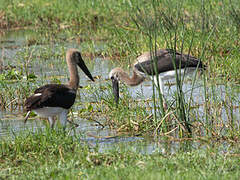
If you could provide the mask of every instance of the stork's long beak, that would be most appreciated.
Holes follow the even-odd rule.
[[[81,57],[79,60],[79,63],[77,63],[78,65],[82,70],[89,78],[89,80],[90,78],[93,82],[94,80],[90,72],[85,64],[85,63]]]
[[[118,106],[119,98],[119,83],[117,79],[113,78],[112,81],[113,92],[115,101]]]

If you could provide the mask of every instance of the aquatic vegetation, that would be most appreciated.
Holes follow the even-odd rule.
[[[67,77],[62,77],[64,62],[58,60],[64,58],[64,53],[67,47],[73,47],[80,48],[83,56],[90,60],[97,57],[108,59],[126,68],[141,54],[145,51],[150,51],[154,53],[155,49],[162,48],[170,48],[193,55],[201,59],[208,68],[201,78],[193,77],[192,88],[186,92],[183,91],[184,77],[176,77],[176,84],[177,90],[173,92],[168,100],[169,109],[165,112],[159,104],[158,89],[152,88],[153,99],[136,100],[125,87],[121,89],[123,97],[118,108],[114,106],[111,88],[106,85],[92,86],[85,93],[91,95],[95,103],[91,104],[88,99],[86,104],[80,104],[86,108],[78,112],[88,114],[93,112],[98,116],[105,117],[105,124],[112,128],[138,134],[167,135],[176,133],[178,137],[195,136],[208,136],[216,137],[220,135],[238,139],[239,123],[238,119],[239,105],[239,40],[238,22],[239,2],[235,1],[212,1],[206,4],[202,1],[193,2],[188,0],[179,2],[160,1],[156,0],[150,2],[140,1],[81,1],[81,3],[70,1],[66,4],[61,1],[52,1],[40,0],[32,2],[18,0],[14,1],[0,1],[0,26],[6,29],[30,27],[37,33],[31,37],[26,37],[24,43],[17,47],[1,45],[3,51],[17,50],[12,57],[2,54],[4,62],[17,62],[16,70],[8,71],[9,75],[5,74],[1,75],[1,109],[22,109],[22,103],[32,90],[46,81],[55,82],[66,81]],[[201,87],[200,96],[205,98],[199,102],[194,100],[192,96],[197,96],[195,92],[196,86]],[[50,75],[49,71],[54,65],[56,61],[59,65],[54,73]],[[100,82],[106,80],[97,73]],[[187,134],[185,130],[191,128],[192,132]],[[6,79],[14,76],[14,80]],[[198,84],[198,80],[203,83]]]

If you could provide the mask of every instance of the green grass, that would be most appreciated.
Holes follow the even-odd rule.
[[[155,115],[152,111],[153,100],[137,100],[132,98],[126,86],[121,86],[121,97],[119,107],[115,106],[114,99],[111,95],[111,86],[104,83],[90,85],[80,90],[89,96],[78,96],[72,111],[76,112],[83,118],[98,121],[105,127],[116,130],[119,134],[146,135],[151,138],[164,136],[168,140],[180,140],[178,148],[171,147],[172,141],[160,142],[164,144],[164,148],[158,150],[162,153],[145,154],[130,145],[122,143],[103,153],[99,152],[98,145],[92,146],[82,140],[81,135],[70,136],[62,131],[40,130],[33,132],[25,131],[12,138],[0,137],[0,179],[153,179],[240,179],[240,163],[239,140],[240,135],[238,114],[239,110],[240,77],[239,72],[240,67],[239,58],[239,26],[240,8],[238,0],[206,1],[194,1],[190,0],[178,1],[157,0],[147,1],[131,0],[127,1],[103,0],[60,1],[38,0],[34,1],[20,0],[0,0],[0,38],[9,30],[30,29],[23,44],[15,46],[5,46],[0,44],[1,52],[12,50],[17,50],[16,55],[8,57],[2,54],[0,61],[17,67],[3,71],[0,75],[0,106],[3,111],[22,111],[23,102],[35,88],[48,82],[63,82],[67,80],[67,76],[62,77],[62,73],[50,75],[44,72],[46,67],[52,67],[66,74],[65,54],[67,47],[73,46],[81,50],[84,60],[88,63],[88,67],[93,68],[93,63],[89,60],[96,57],[103,57],[128,70],[138,55],[156,48],[172,48],[201,58],[203,63],[209,67],[202,77],[204,84],[204,100],[203,104],[188,101],[186,95],[181,93],[181,81],[177,84],[179,90],[171,99],[167,99],[169,110],[163,113],[159,104],[159,99],[156,98]],[[191,131],[191,141],[184,141],[186,137],[185,133],[186,123],[190,123]],[[221,84],[227,96],[219,93],[217,85]],[[38,71],[33,71],[28,67],[40,65]],[[192,143],[204,144],[197,149]],[[226,117],[222,116],[226,110]]]
[[[226,0],[222,1],[212,1],[207,3],[199,0],[194,2],[187,0],[178,2],[172,1],[160,1],[156,0],[147,2],[143,1],[115,1],[111,0],[105,1],[82,1],[79,3],[73,0],[66,3],[63,1],[52,1],[40,0],[32,2],[22,0],[8,1],[2,0],[0,4],[0,26],[4,29],[17,27],[22,28],[27,26],[34,29],[38,34],[38,36],[28,40],[30,45],[46,43],[51,43],[70,41],[77,42],[81,47],[86,46],[82,51],[99,56],[110,57],[114,60],[117,59],[126,67],[126,63],[133,62],[136,57],[145,51],[149,51],[149,35],[148,30],[152,30],[156,31],[156,44],[158,48],[174,47],[174,32],[177,32],[176,41],[176,48],[186,53],[191,49],[190,53],[198,57],[204,52],[202,59],[204,63],[209,66],[209,78],[216,77],[225,81],[232,81],[238,84],[240,80],[238,74],[240,68],[239,61],[239,45],[238,41],[239,37],[239,16],[240,8],[237,0],[230,1]],[[93,46],[101,42],[106,46],[100,52],[96,52]],[[211,36],[208,35],[213,31]],[[182,43],[184,38],[184,46]]]
[[[88,179],[144,179],[148,178],[153,179],[157,179],[161,178],[168,179],[238,179],[240,171],[239,163],[240,159],[238,145],[225,147],[225,151],[221,150],[222,145],[214,146],[206,146],[206,148],[197,149],[191,148],[183,150],[187,143],[178,143],[182,148],[176,149],[176,153],[171,153],[171,146],[166,141],[166,146],[162,147],[162,153],[154,153],[150,155],[141,153],[137,150],[123,144],[118,146],[118,148],[101,153],[98,152],[98,147],[92,147],[85,143],[79,135],[69,136],[60,131],[42,130],[38,130],[35,132],[25,131],[24,133],[17,136],[13,139],[9,138],[2,138],[0,142],[0,177],[4,179],[50,179],[77,179],[81,178]]]
[[[36,43],[67,41],[74,41],[80,43],[85,42],[89,45],[84,51],[95,54],[93,45],[101,41],[107,46],[99,54],[119,59],[124,64],[131,62],[140,54],[145,51],[149,51],[148,31],[147,27],[155,29],[158,48],[162,48],[173,47],[173,33],[177,29],[177,49],[187,53],[192,42],[191,54],[200,57],[204,51],[203,62],[211,67],[210,77],[217,77],[233,81],[239,84],[239,80],[238,72],[240,67],[238,61],[239,53],[239,16],[240,8],[237,0],[227,1],[229,0],[207,2],[198,0],[194,2],[187,0],[178,2],[172,1],[163,1],[155,0],[146,2],[133,0],[131,1],[116,1],[112,0],[104,1],[83,1],[79,2],[72,0],[64,4],[64,0],[60,1],[55,1],[39,0],[32,2],[21,0],[8,1],[2,0],[0,3],[0,27],[7,29],[16,27],[21,28],[26,27],[34,28],[39,38],[33,40],[31,43]],[[209,34],[214,28],[214,32],[208,40]],[[181,45],[184,36],[184,46]],[[137,21],[140,26],[136,26]],[[157,25],[153,28],[153,24]]]

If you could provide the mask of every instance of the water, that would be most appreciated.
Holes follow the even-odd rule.
[[[73,113],[74,122],[81,125],[74,130],[84,135],[82,141],[85,141],[94,146],[98,145],[101,152],[118,147],[128,145],[137,150],[143,153],[147,153],[162,152],[160,153],[170,152],[174,153],[177,149],[181,148],[181,142],[168,142],[160,143],[160,141],[154,142],[141,137],[133,137],[125,136],[107,128],[103,128],[95,122],[87,120],[78,116]],[[73,47],[81,49],[78,44],[70,43],[64,44],[56,44],[44,47],[44,45],[36,45],[33,49],[29,48],[29,51],[38,51],[39,56],[34,56],[28,66],[31,72],[32,70],[38,77],[44,77],[43,79],[39,78],[36,83],[45,84],[52,81],[52,77],[55,76],[63,83],[68,82],[68,70],[66,66],[65,59],[60,60],[59,56],[48,59],[44,59],[44,54],[50,47],[52,50],[52,54],[55,54],[55,49],[62,49],[58,47],[68,48]],[[1,41],[0,48],[0,57],[3,65],[13,65],[18,67],[23,64],[24,59],[19,58],[19,54],[26,52],[21,46],[25,44],[27,39],[37,35],[34,31],[18,31],[16,32],[10,32],[5,34]],[[32,120],[28,120],[26,124],[22,123],[24,118],[21,112],[0,111],[0,138],[6,136],[13,136],[19,132],[26,129],[35,130],[38,128],[45,128],[46,123],[38,118]],[[80,85],[83,86],[91,85],[97,87],[101,85],[104,86],[108,83],[112,83],[108,79],[108,74],[112,68],[116,67],[118,64],[111,61],[100,58],[96,58],[90,61],[85,61],[93,76],[98,77],[94,85],[88,79],[82,72],[79,72],[80,78]],[[200,117],[204,119],[204,112],[203,105],[205,101],[204,95],[203,82],[200,78],[195,84],[192,94],[194,105],[201,105],[196,111],[196,116]],[[130,95],[136,99],[152,99],[152,81],[146,81],[139,86],[128,88]],[[219,85],[215,87],[208,89],[210,95],[215,94],[214,99],[210,97],[209,101],[224,101],[227,99],[231,99],[231,89],[227,89],[225,85]],[[166,99],[170,101],[174,101],[174,94],[176,91],[176,87],[173,80],[169,80],[166,84],[173,84],[173,85],[166,85],[164,91],[166,94]],[[85,89],[80,89],[79,93],[81,101],[98,101],[100,97],[90,95],[83,90]],[[183,87],[183,91],[185,92],[185,96],[190,97],[191,93],[192,81],[186,81]],[[240,119],[239,110],[239,95],[238,99],[233,101],[236,108],[231,111],[236,119]],[[229,109],[224,108],[221,121],[227,121],[229,114]],[[203,146],[199,143],[195,143],[190,146],[197,148]],[[236,125],[239,130],[239,120]],[[82,107],[74,107],[72,108],[77,109]],[[97,121],[104,121],[104,118]],[[191,79],[190,75],[187,79]],[[190,99],[186,98],[188,102]]]

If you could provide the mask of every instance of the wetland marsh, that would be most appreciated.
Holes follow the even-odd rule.
[[[238,1],[212,1],[208,3],[204,1],[166,1],[154,0],[149,2],[143,1],[73,1],[51,1],[41,0],[30,2],[22,0],[10,1],[0,0],[0,135],[0,179],[30,178],[91,179],[191,179],[240,179],[240,156],[239,147],[240,125],[240,75],[240,46],[239,41],[240,7]],[[165,80],[165,90],[168,109],[164,113],[160,106],[159,95],[151,80],[135,87],[120,86],[120,104],[116,107],[108,74],[115,67],[122,67],[131,73],[131,65],[140,54],[147,51],[154,51],[155,48],[170,48],[197,56],[208,68],[199,76],[189,75],[179,82],[175,79]],[[87,66],[94,77],[95,83],[89,82],[83,73],[79,72],[80,86],[75,103],[69,113],[69,119],[80,126],[76,127],[69,122],[67,132],[49,129],[45,120],[33,114],[26,124],[23,123],[25,112],[23,106],[25,99],[38,87],[47,83],[66,83],[69,77],[64,54],[69,47],[79,49]],[[186,132],[186,124],[190,125],[192,133]]]

